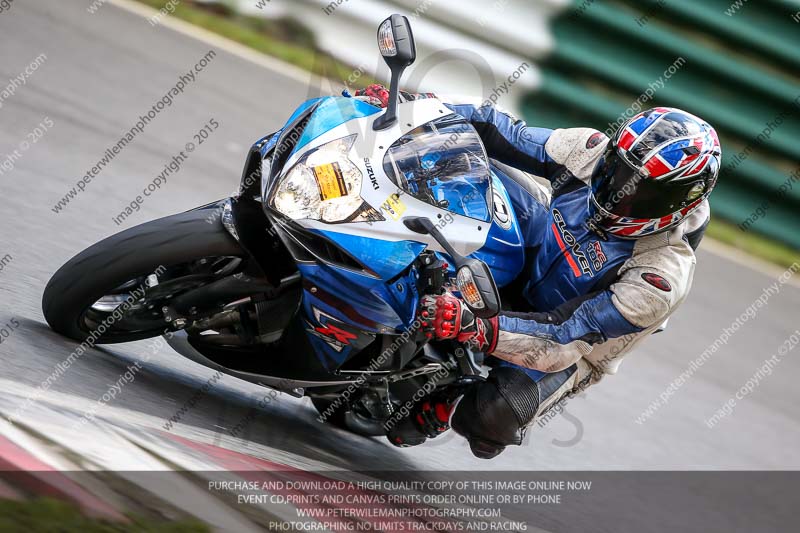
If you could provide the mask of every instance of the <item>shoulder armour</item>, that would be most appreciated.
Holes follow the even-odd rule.
[[[590,128],[569,128],[555,130],[546,143],[545,149],[551,158],[559,165],[563,166],[578,179],[588,183],[599,159],[608,144],[608,137],[601,132]]]

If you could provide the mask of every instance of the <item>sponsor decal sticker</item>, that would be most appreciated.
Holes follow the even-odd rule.
[[[502,196],[495,191],[493,195],[494,217],[495,221],[504,229],[507,230],[511,228],[511,211],[509,207]]]
[[[396,193],[392,193],[381,206],[381,210],[386,212],[393,220],[399,220],[407,208],[400,198],[400,194]]]
[[[313,171],[319,187],[321,200],[325,201],[332,199],[339,198],[347,194],[347,190],[341,169],[338,162],[334,162],[313,167]]]
[[[551,226],[558,244],[569,264],[576,278],[581,276],[587,273],[591,278],[594,275],[589,260],[586,255],[581,249],[580,244],[574,236],[568,229],[563,216],[557,208],[552,210],[555,223]]]
[[[589,243],[587,250],[589,258],[591,261],[594,268],[595,272],[601,271],[603,267],[607,260],[607,256],[605,254],[599,241],[593,241]]]
[[[379,190],[380,186],[378,182],[373,168],[371,162],[369,158],[365,158],[364,161],[367,172],[371,183],[374,190]]]
[[[312,309],[316,320],[320,325],[315,327],[311,322],[307,322],[309,327],[308,332],[321,339],[337,352],[341,352],[345,347],[350,345],[351,341],[357,339],[358,335],[341,328],[336,324],[345,325],[317,308],[312,306]]]

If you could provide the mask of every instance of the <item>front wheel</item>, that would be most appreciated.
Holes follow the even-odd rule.
[[[169,301],[177,295],[238,271],[247,254],[225,229],[217,216],[209,216],[211,210],[203,209],[170,216],[136,226],[98,242],[71,259],[54,274],[45,288],[42,303],[45,318],[52,329],[70,338],[81,341],[92,335],[96,343],[113,343],[134,341],[159,336],[170,327]]]

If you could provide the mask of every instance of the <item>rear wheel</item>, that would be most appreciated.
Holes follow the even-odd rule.
[[[131,228],[95,244],[68,261],[53,276],[45,288],[42,304],[45,318],[54,330],[75,340],[83,340],[94,333],[97,343],[113,343],[133,341],[158,336],[171,329],[169,303],[175,296],[240,271],[246,259],[246,253],[222,225],[219,217],[209,217],[209,210],[198,210],[166,217]]]

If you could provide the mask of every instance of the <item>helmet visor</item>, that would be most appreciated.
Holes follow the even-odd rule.
[[[642,174],[618,154],[614,146],[609,142],[609,146],[592,181],[594,199],[597,205],[605,211],[621,217],[644,219],[656,219],[675,213],[702,195],[704,191],[704,173],[699,173],[692,179],[688,179],[680,183],[660,181]]]

